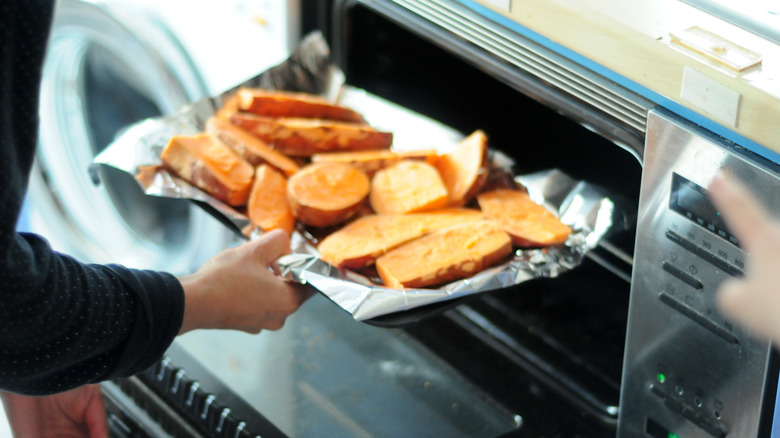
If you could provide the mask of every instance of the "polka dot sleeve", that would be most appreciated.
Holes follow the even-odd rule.
[[[0,145],[0,301],[0,388],[27,394],[49,394],[85,384],[133,374],[146,368],[158,360],[176,335],[181,325],[184,306],[183,290],[175,277],[166,273],[128,269],[117,265],[88,265],[54,251],[43,237],[15,231],[35,151],[38,132],[38,90],[54,3],[41,0],[2,0],[0,4]]]

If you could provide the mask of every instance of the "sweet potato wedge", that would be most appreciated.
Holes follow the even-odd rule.
[[[218,139],[208,134],[198,134],[193,136],[174,136],[162,152],[161,159],[164,166],[182,178],[217,198],[233,206],[245,205],[251,189],[255,169]]]
[[[543,206],[536,203],[524,191],[502,189],[498,189],[493,191],[480,193],[477,197],[479,205],[486,218],[495,222],[511,236],[514,245],[524,247],[534,247],[554,245],[564,243],[571,232],[571,228],[563,223],[552,213]]]
[[[492,221],[482,220],[439,230],[411,241],[380,256],[376,261],[377,272],[386,286],[394,288],[425,288],[467,277],[496,264],[506,258],[512,251],[511,238]]]
[[[461,206],[471,201],[482,188],[487,180],[489,169],[487,137],[483,131],[477,130],[459,143],[453,151],[442,155],[436,160],[435,164],[448,190],[449,196],[449,204],[453,206]]]
[[[253,166],[256,167],[263,163],[267,163],[284,173],[288,177],[298,171],[300,167],[291,159],[285,155],[269,147],[266,143],[240,127],[234,125],[228,121],[212,117],[207,121],[206,128],[207,132],[217,137],[224,143]]]
[[[289,206],[287,198],[287,180],[279,171],[266,164],[262,164],[256,169],[254,183],[247,204],[247,213],[251,223],[265,231],[276,229],[281,229],[290,234],[295,228],[295,219]]]
[[[349,108],[334,104],[319,96],[305,93],[277,91],[254,88],[240,88],[237,93],[240,110],[262,116],[275,117],[296,117],[322,119],[361,123],[365,123],[363,116],[359,113]]]
[[[276,150],[287,155],[295,157],[307,157],[320,152],[363,150],[388,149],[392,143],[393,133],[379,131],[365,124],[301,118],[274,118],[245,113],[236,113],[231,116],[232,123],[246,130],[271,145]]]
[[[342,152],[318,153],[311,156],[312,162],[339,162],[349,164],[359,168],[371,177],[377,171],[384,168],[406,159],[418,159],[433,164],[438,157],[437,150],[402,151],[380,150],[372,150],[370,151]]]
[[[370,203],[375,212],[382,214],[401,214],[436,210],[444,207],[448,201],[448,194],[443,182],[436,168],[425,162],[417,160],[404,160],[391,166],[376,172],[371,182]]]
[[[232,115],[239,112],[239,99],[237,94],[233,94],[225,99],[222,105],[217,111],[214,117],[223,120],[229,121]]]
[[[360,210],[370,190],[370,181],[363,171],[349,165],[340,163],[318,163],[305,166],[288,180],[287,193],[288,200],[294,216],[303,223],[317,227],[323,227],[335,225],[344,221]]]
[[[370,215],[359,218],[324,238],[318,246],[321,258],[332,265],[340,268],[359,269],[373,264],[377,257],[398,246],[432,231],[484,219],[481,211],[474,209],[444,209],[433,212],[389,215]]]

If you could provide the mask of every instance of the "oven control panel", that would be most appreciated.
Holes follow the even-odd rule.
[[[660,110],[653,110],[649,117],[637,230],[622,384],[618,437],[737,437],[758,436],[762,409],[769,403],[773,409],[776,388],[767,387],[767,378],[778,371],[770,361],[771,346],[769,342],[754,338],[719,312],[715,304],[715,293],[722,280],[742,277],[748,256],[709,199],[706,187],[719,168],[731,172],[750,186],[763,203],[780,215],[780,180],[776,165],[749,157],[735,147],[705,131]]]

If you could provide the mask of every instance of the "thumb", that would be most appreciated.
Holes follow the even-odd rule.
[[[105,438],[109,437],[109,430],[105,408],[101,393],[96,385],[93,393],[85,409],[85,414],[84,418],[89,434],[89,438]]]
[[[275,229],[264,234],[257,239],[246,245],[253,245],[253,250],[256,257],[262,264],[269,265],[278,258],[283,255],[290,253],[290,239],[288,234],[284,231],[279,229]]]

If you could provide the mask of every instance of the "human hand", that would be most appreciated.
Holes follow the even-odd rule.
[[[720,286],[716,295],[716,303],[722,313],[758,336],[780,342],[780,264],[780,223],[771,218],[769,214],[742,183],[719,172],[710,185],[711,197],[724,218],[731,232],[739,239],[740,245],[749,255],[746,265],[745,278],[725,280]]]
[[[69,391],[47,396],[27,396],[4,392],[0,393],[9,423],[14,436],[18,438],[73,438],[78,437],[101,438],[108,437],[109,432],[104,404],[98,385],[86,385]]]
[[[263,329],[275,330],[282,327],[286,318],[301,306],[314,292],[310,286],[288,282],[269,271],[269,266],[279,257],[290,252],[288,235],[280,230],[273,230],[255,240],[219,253],[205,263],[196,273],[179,279],[185,291],[184,321],[179,334],[199,328],[235,329],[257,334]]]

